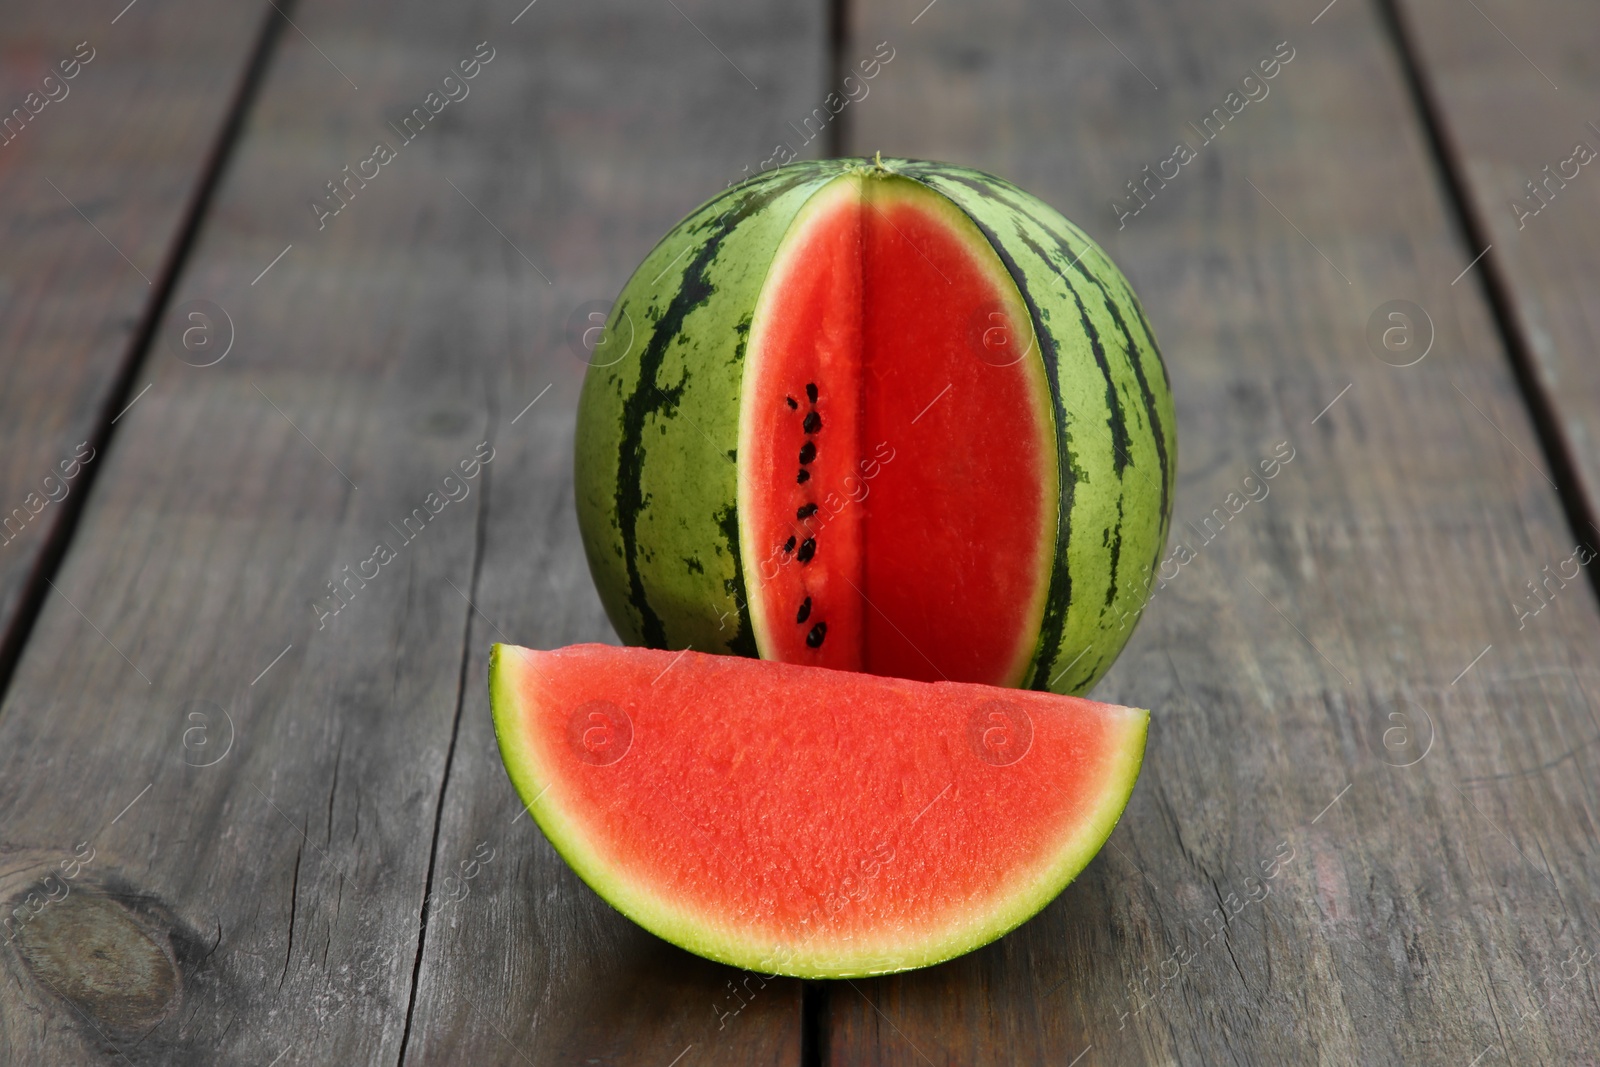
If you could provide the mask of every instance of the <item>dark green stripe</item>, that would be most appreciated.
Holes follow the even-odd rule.
[[[1005,267],[1028,308],[1033,328],[1046,369],[1058,446],[1057,455],[1060,498],[1054,557],[1036,654],[1037,661],[1033,679],[1027,684],[1034,689],[1048,689],[1052,671],[1063,639],[1072,597],[1072,580],[1068,564],[1072,509],[1079,472],[1075,455],[1072,451],[1059,378],[1059,356],[1053,335],[1044,322],[1038,304],[1029,288],[1026,275],[1003,242],[985,223],[961,209],[959,204],[951,198],[951,203],[964,212],[985,237]],[[918,179],[938,192],[935,182],[942,180],[959,182],[984,195],[989,195],[988,187],[958,175],[934,172]]]
[[[733,577],[724,581],[724,591],[733,599],[738,611],[738,627],[725,645],[730,654],[758,658],[759,653],[749,612],[747,591],[743,574],[740,544],[736,486],[735,500],[725,509],[717,513],[718,526],[730,551],[733,565]],[[747,348],[754,312],[741,320],[736,329],[740,338],[735,349],[735,362],[742,365]],[[737,448],[727,453],[737,469]]]
[[[1130,452],[1131,442],[1121,401],[1098,330],[1094,325],[1079,294],[1063,273],[1060,278],[1076,304],[1084,331],[1089,340],[1097,364],[1106,382],[1108,415],[1107,424],[1112,438],[1114,470],[1120,478],[1124,469],[1132,463]],[[1040,230],[1054,238],[1063,257],[1070,265],[1099,289],[1116,325],[1121,329],[1138,379],[1144,391],[1148,409],[1153,402],[1134,354],[1134,343],[1121,316],[1099,279],[1085,270],[1079,261],[1074,262],[1072,250],[1063,238],[1016,200],[1006,194],[1008,189],[955,174],[942,174],[939,176],[965,185],[981,195],[1000,201],[1037,225]],[[1053,258],[1028,234],[1018,229],[1017,236],[1043,263],[1050,264]],[[1158,451],[1164,456],[1165,446],[1158,436]],[[1165,511],[1165,488],[1163,482],[1163,511]]]
[[[1123,287],[1129,303],[1133,308],[1149,346],[1150,351],[1155,355],[1155,369],[1160,375],[1162,388],[1164,395],[1171,396],[1170,379],[1165,368],[1164,361],[1152,329],[1142,309],[1141,303],[1124,282]],[[1158,432],[1157,436],[1161,441],[1161,456],[1163,467],[1164,481],[1175,483],[1175,464],[1165,451],[1164,435]],[[1159,421],[1155,424],[1157,429],[1161,429]]]
[[[1081,262],[1073,266],[1099,289],[1106,307],[1124,338],[1129,361],[1140,389],[1149,428],[1154,441],[1160,475],[1160,510],[1163,536],[1157,540],[1152,568],[1159,562],[1170,517],[1171,474],[1164,427],[1157,398],[1151,389],[1143,365],[1143,350],[1134,340],[1119,307],[1099,277],[1082,269]],[[1159,348],[1138,304],[1131,291],[1127,294],[1140,319],[1149,346],[1164,374]]]
[[[739,623],[735,632],[726,644],[729,653],[755,658],[759,656],[750,619],[739,544],[739,529],[736,502],[717,514],[718,526],[724,537],[731,553],[734,569],[734,578],[724,580],[724,591],[732,596],[738,609]]]
[[[1106,384],[1107,426],[1111,436],[1113,472],[1121,483],[1126,467],[1132,462],[1128,452],[1131,446],[1119,392],[1097,329],[1075,287],[1061,274],[1061,281],[1077,307],[1081,326],[1090,343],[1092,354]],[[1122,495],[1120,491],[1116,496],[1119,513],[1116,548],[1111,555],[1108,582],[1109,596],[1114,597],[1117,586],[1117,568],[1120,561]],[[1042,263],[1050,263],[1050,257],[1029,234],[1019,228],[1016,235]],[[1042,660],[1033,688],[1048,688],[1051,680],[1048,670],[1052,668],[1056,657],[1051,655],[1048,665]],[[1069,570],[1069,561],[1062,556],[1057,562],[1057,570]],[[1053,646],[1059,648],[1062,636],[1058,632]]]
[[[1070,405],[1071,396],[1056,399],[1058,436],[1071,465],[1075,490],[1108,495],[1104,514],[1073,516],[1080,527],[1102,529],[1102,552],[1096,555],[1110,562],[1106,605],[1099,608],[1099,631],[1088,647],[1061,648],[1067,629],[1076,633],[1084,611],[1065,619],[1044,619],[1044,628],[1057,621],[1054,647],[1039,652],[1032,684],[1043,687],[1058,670],[1063,676],[1054,689],[1073,692],[1099,676],[1127,640],[1126,613],[1112,634],[1105,622],[1122,598],[1147,599],[1169,531],[1176,486],[1176,440],[1166,368],[1144,312],[1124,278],[1086,235],[1014,185],[992,176],[942,164],[893,161],[894,169],[943,192],[971,217],[1001,257],[1038,325],[1050,314],[1063,317],[1053,361],[1076,358],[1076,350],[1062,349],[1071,313],[1065,299],[1070,294],[1106,384],[1107,428],[1111,438],[1116,483],[1103,487],[1086,481],[1102,470],[1098,443],[1072,442],[1089,450],[1072,453],[1059,410]],[[1071,280],[1074,272],[1097,288],[1113,327],[1107,332],[1088,314],[1088,288]],[[1028,263],[1035,283],[1031,293],[1024,275],[994,235],[1002,232],[1019,259],[1026,251],[1039,259]],[[1159,505],[1157,517],[1136,510],[1133,528],[1126,529],[1128,493],[1136,500]],[[1073,429],[1090,425],[1098,437],[1099,413],[1072,407]],[[1055,664],[1085,652],[1096,658],[1062,668]],[[1136,486],[1126,480],[1127,467],[1135,467],[1144,485]],[[1160,486],[1151,485],[1147,464],[1155,461]],[[1052,391],[1060,387],[1060,365],[1051,367]],[[1126,350],[1118,354],[1111,339],[1120,333]],[[1056,566],[1068,565],[1060,541]],[[1136,317],[1144,334],[1136,340],[1132,326]],[[1145,433],[1151,437],[1152,453],[1143,453]],[[1046,280],[1051,273],[1061,277],[1062,288]],[[1121,567],[1131,568],[1127,585],[1121,581]],[[1087,587],[1081,573],[1075,590],[1081,594]],[[1154,545],[1146,548],[1146,534],[1156,536]],[[1099,259],[1085,264],[1091,250]],[[1114,527],[1110,510],[1119,511]],[[1153,553],[1145,569],[1146,550]],[[1051,595],[1060,592],[1052,580]]]
[[[1071,269],[1096,286],[1114,323],[1123,335],[1130,363],[1137,381],[1156,451],[1160,477],[1160,495],[1161,535],[1155,547],[1152,570],[1159,562],[1170,520],[1170,499],[1173,486],[1172,467],[1166,446],[1165,430],[1157,401],[1144,370],[1141,346],[1136,343],[1116,301],[1098,276],[1082,266],[1081,249],[1075,252],[1064,235],[1058,233],[1030,211],[1026,203],[1007,195],[1008,189],[1002,188],[995,191],[996,198],[1030,219],[1056,239],[1059,250]],[[1152,331],[1134,294],[1124,286],[1124,291],[1138,318],[1165,384],[1165,367]]]
[[[1118,588],[1118,569],[1122,539],[1122,526],[1124,514],[1124,499],[1120,494],[1117,498],[1117,519],[1114,527],[1108,528],[1107,535],[1110,559],[1110,578],[1104,606],[1108,610],[1115,602]],[[1104,608],[1100,614],[1104,616]]]
[[[665,388],[658,378],[669,345],[677,338],[688,314],[708,301],[715,291],[705,275],[725,240],[738,226],[778,197],[815,176],[813,167],[797,167],[789,177],[757,179],[737,186],[707,204],[707,212],[730,197],[738,199],[731,207],[700,227],[710,231],[684,271],[678,289],[652,329],[650,340],[641,354],[638,384],[623,403],[616,495],[617,516],[628,583],[628,602],[640,616],[643,641],[650,647],[667,647],[664,622],[650,605],[639,566],[637,530],[640,515],[649,502],[643,493],[642,477],[646,454],[643,437],[646,419],[652,415],[671,415],[682,395],[684,381]],[[747,604],[739,599],[740,628],[733,641],[753,645]],[[737,561],[737,520],[735,503],[722,521],[732,523],[734,553]]]
[[[1107,424],[1113,446],[1113,469],[1119,480],[1125,468],[1130,464],[1129,451],[1131,445],[1121,400],[1099,332],[1095,326],[1080,295],[1063,274],[1061,280],[1077,307],[1082,328],[1091,345],[1091,350],[1106,385]],[[1017,236],[1043,263],[1051,263],[1051,257],[1030,235],[1019,229]]]
[[[1152,574],[1157,569],[1167,539],[1172,511],[1172,495],[1175,489],[1175,457],[1168,454],[1165,429],[1159,409],[1160,405],[1149,385],[1143,366],[1143,352],[1130,354],[1151,424],[1161,476],[1161,530],[1155,546],[1151,566]],[[1155,366],[1161,372],[1163,395],[1170,396],[1170,389],[1159,347],[1136,298],[1129,290],[1128,295],[1149,344],[1149,351],[1155,355]]]
[[[1030,219],[1057,241],[1058,249],[1069,268],[1094,285],[1100,292],[1105,306],[1124,339],[1130,363],[1140,388],[1149,426],[1155,441],[1162,478],[1162,514],[1167,514],[1169,466],[1166,450],[1164,430],[1157,402],[1144,372],[1139,345],[1134,340],[1117,302],[1111,295],[1100,277],[1083,266],[1081,255],[1089,246],[1087,239],[1083,248],[1074,250],[1065,235],[1057,232],[1031,212],[1026,203],[1007,195],[1009,189],[1001,188],[995,192],[995,197]],[[1159,348],[1138,304],[1131,291],[1127,291],[1128,301],[1139,315],[1150,349],[1155,355],[1159,366],[1161,360]]]

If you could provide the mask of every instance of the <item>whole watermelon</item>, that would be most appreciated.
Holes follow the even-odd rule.
[[[1148,599],[1169,526],[1176,469],[1175,421],[1167,378],[1152,330],[1126,279],[1089,237],[1045,204],[1005,180],[947,163],[877,159],[793,163],[731,187],[682,220],[649,254],[618,297],[591,357],[578,409],[575,484],[580,529],[599,594],[618,634],[629,644],[745,655],[880,674],[1084,692],[1109,669]]]

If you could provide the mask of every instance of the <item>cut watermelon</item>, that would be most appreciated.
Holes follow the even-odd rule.
[[[1130,795],[1142,761],[1149,713],[1077,698],[951,682],[928,683],[732,657],[584,644],[547,653],[496,644],[491,657],[490,690],[499,746],[511,779],[551,843],[595,892],[646,929],[699,955],[765,973],[836,978],[888,973],[936,963],[989,943],[1039,911],[1086,865],[1108,838]]]
[[[1155,585],[1175,489],[1177,444],[1172,399],[1153,333],[1124,275],[1084,233],[1037,198],[995,176],[944,163],[879,159],[796,162],[739,184],[691,213],[655,246],[620,293],[603,335],[616,339],[590,364],[577,411],[574,482],[578,522],[597,592],[624,643],[732,654],[928,681],[948,680],[1084,694],[1111,667]]]

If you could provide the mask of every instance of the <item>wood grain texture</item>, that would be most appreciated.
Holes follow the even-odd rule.
[[[582,559],[570,502],[572,412],[583,364],[569,344],[574,313],[608,302],[655,238],[747,165],[754,169],[822,99],[825,76],[889,41],[896,57],[846,114],[852,151],[941,157],[1011,177],[1089,227],[1130,275],[1164,344],[1182,425],[1177,538],[1192,546],[1097,696],[1155,709],[1144,779],[1110,845],[1073,887],[1020,931],[958,961],[900,977],[827,985],[823,1063],[1582,1063],[1597,1058],[1594,760],[1597,612],[1587,582],[1564,577],[1575,548],[1480,290],[1450,282],[1468,261],[1381,21],[1356,3],[1291,13],[1256,0],[1189,5],[865,4],[832,65],[819,6],[425,5],[332,0],[298,7],[172,304],[208,299],[228,312],[233,348],[213,367],[181,364],[156,343],[140,371],[152,388],[118,424],[86,511],[0,709],[0,1061],[24,1063],[801,1063],[800,990],[698,960],[639,931],[581,885],[522,814],[495,751],[482,677],[491,640],[548,646],[609,636]],[[5,329],[20,339],[0,403],[38,441],[7,452],[0,485],[104,406],[92,376],[54,363],[127,349],[144,291],[53,215],[1,212],[22,249],[55,256],[48,282],[15,267]],[[109,163],[72,138],[91,186],[178,191],[204,107],[175,59],[168,78],[130,79],[100,105],[133,154],[150,84],[176,94],[156,163]],[[1111,203],[1161,160],[1282,40],[1296,56],[1120,230]],[[469,87],[320,224],[309,203],[360,161],[482,41],[495,52]],[[1401,298],[1425,307],[1439,333],[1426,359],[1401,369],[1366,336],[1374,311]],[[1559,306],[1557,353],[1586,352],[1581,290],[1551,279],[1517,289],[1519,306]],[[140,267],[163,256],[156,207],[117,218],[77,201]],[[1557,361],[1561,399],[1573,442],[1597,408],[1578,369]],[[1525,245],[1530,269],[1593,278],[1579,246]],[[176,8],[139,4],[116,24],[151,15],[145,53],[177,45]],[[22,137],[71,118],[109,46]],[[380,539],[397,548],[373,578],[351,578]],[[21,179],[22,140],[0,150],[0,184]],[[470,477],[444,478],[485,441],[495,457]],[[1274,457],[1281,467],[1256,502],[1243,478]],[[1522,233],[1579,204],[1576,181]]]
[[[792,131],[824,97],[827,37],[822,5],[679,5],[730,60],[725,62],[672,7],[535,7],[518,25],[499,92],[473,114],[474,135],[486,144],[519,119],[528,98],[551,100],[522,135],[499,144],[461,187],[510,233],[544,233],[536,242],[555,264],[552,286],[524,287],[514,257],[481,268],[477,314],[501,337],[488,364],[499,452],[486,501],[459,730],[441,820],[432,886],[438,908],[429,915],[406,1063],[667,1064],[799,1064],[800,984],[759,978],[694,957],[651,936],[603,904],[568,868],[524,811],[507,778],[495,741],[486,685],[489,646],[498,640],[542,648],[589,640],[616,641],[593,590],[577,529],[572,494],[574,412],[586,363],[566,324],[588,305],[606,312],[632,270],[682,216],[771,155],[778,140],[815,155]],[[450,215],[471,226],[473,213],[457,202]],[[480,233],[481,248],[496,255],[494,233]],[[734,64],[761,88],[746,85]]]
[[[1600,243],[1600,75],[1593,58],[1600,46],[1600,20],[1589,5],[1551,0],[1515,5],[1479,1],[1477,11],[1430,0],[1403,0],[1395,5],[1428,99],[1434,108],[1445,150],[1479,234],[1490,251],[1459,284],[1490,284],[1501,298],[1536,387],[1550,410],[1551,429],[1559,436],[1585,498],[1588,524],[1600,510],[1600,302],[1595,295]],[[1585,529],[1587,544],[1600,544],[1600,530]]]
[[[684,3],[642,19],[623,6],[569,8],[333,2],[297,6],[177,290],[173,306],[208,299],[228,313],[234,344],[218,364],[197,368],[153,351],[143,368],[153,387],[117,425],[101,478],[12,682],[0,721],[0,902],[24,909],[4,932],[0,1062],[315,1063],[633,1061],[665,1063],[694,1043],[697,1063],[795,1063],[799,1047],[799,988],[776,982],[721,1036],[711,1009],[734,974],[651,939],[584,888],[523,818],[491,745],[481,658],[497,634],[467,603],[472,594],[522,641],[553,644],[606,633],[575,536],[570,487],[571,412],[584,363],[566,348],[566,317],[585,300],[609,301],[634,263],[680,213],[771,153],[767,130],[811,105],[825,67],[820,15]],[[382,139],[395,155],[336,204],[328,188]],[[487,54],[463,97],[441,108],[426,102],[454,66]],[[394,128],[418,105],[437,111],[404,146]],[[432,885],[427,943],[453,955],[419,962],[425,896]],[[459,865],[485,839],[493,850],[468,878]],[[452,803],[441,833],[441,801],[453,750]]]
[[[828,1064],[1586,1062],[1598,1055],[1594,953],[1600,952],[1595,905],[1594,658],[1600,622],[1586,582],[1555,578],[1537,616],[1513,605],[1575,549],[1481,292],[1450,284],[1472,255],[1456,234],[1392,44],[1370,7],[1289,8],[1246,0],[1191,5],[1013,2],[982,7],[868,2],[855,13],[852,44],[892,41],[899,56],[853,119],[850,150],[953,160],[1008,176],[1089,228],[1130,276],[1163,343],[1180,417],[1180,479],[1174,538],[1190,545],[1097,697],[1154,709],[1144,776],[1112,841],[1081,879],[1029,924],[992,946],[927,971],[830,987]],[[1391,299],[1422,304],[1438,328],[1431,354],[1410,368],[1365,340],[1369,317]],[[1168,158],[1181,140],[1196,152],[1119,231],[1114,202],[1139,208],[1126,185]],[[1286,40],[1295,56],[1246,104],[1242,78]],[[1294,455],[1268,482],[1258,472],[1283,441]],[[1211,141],[1192,128],[1215,108],[1227,108]]]
[[[0,220],[0,459],[0,663],[8,664],[24,636],[17,615],[32,616],[27,601],[43,587],[35,574],[91,476],[76,459],[92,456],[106,424],[116,413],[122,384],[177,249],[181,234],[271,8],[262,2],[234,5],[226,18],[206,17],[214,6],[190,0],[109,11],[106,4],[72,1],[48,4],[7,4],[0,8]]]

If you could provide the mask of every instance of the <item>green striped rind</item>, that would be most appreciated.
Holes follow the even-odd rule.
[[[946,195],[974,220],[1005,263],[1033,316],[1039,352],[1053,386],[1062,511],[1057,533],[1057,549],[1038,648],[1025,685],[1065,693],[1084,693],[1104,674],[1124,646],[1149,595],[1170,522],[1177,453],[1175,417],[1165,370],[1152,332],[1126,279],[1099,247],[1059,213],[1011,183],[977,171],[945,164],[894,160],[885,165]]]
[[[591,571],[611,622],[626,643],[756,656],[739,558],[736,468],[740,387],[749,321],[773,257],[791,220],[813,193],[852,164],[841,160],[790,164],[724,191],[676,226],[649,254],[621,292],[609,318],[606,343],[586,376],[579,403],[575,469],[576,511]]]
[[[870,167],[863,159],[795,163],[734,186],[683,221],[652,251],[619,296],[608,324],[608,348],[622,343],[627,350],[614,364],[590,368],[580,401],[575,472],[579,525],[600,597],[618,634],[630,644],[757,655],[740,561],[736,470],[741,376],[751,317],[781,238],[808,199],[839,174]],[[1099,247],[1059,213],[1007,181],[949,164],[886,159],[882,167],[918,181],[948,198],[974,221],[1004,263],[1029,309],[1051,393],[1062,501],[1043,621],[1025,687],[1083,694],[1104,674],[1125,644],[1148,598],[1170,523],[1177,457],[1175,417],[1166,374],[1152,331],[1126,279]]]

